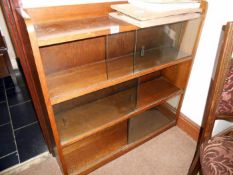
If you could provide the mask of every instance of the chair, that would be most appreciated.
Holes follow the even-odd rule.
[[[193,160],[188,173],[190,175],[195,175],[200,169],[203,175],[233,175],[233,130],[231,127],[228,131],[228,134],[224,134],[219,136],[212,137],[212,133],[214,126],[216,120],[220,120],[233,121],[233,57],[233,22],[229,22],[223,28],[219,52],[215,74],[211,82],[210,88],[207,101],[202,125],[200,135],[198,140],[197,147]]]

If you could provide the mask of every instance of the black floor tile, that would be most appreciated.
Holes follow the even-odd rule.
[[[0,157],[4,156],[15,151],[16,149],[15,142],[14,144],[14,139],[12,131],[11,126],[10,124],[7,124],[0,127]]]
[[[9,114],[9,113],[6,102],[1,102],[0,105],[0,125],[7,123],[10,121]]]
[[[4,80],[5,88],[7,89],[11,88],[15,86],[13,80],[12,82],[12,78],[9,76],[7,77],[5,77]]]
[[[3,88],[1,89],[0,87],[0,102],[2,102],[6,100],[5,93]]]
[[[10,107],[11,118],[12,120],[14,130],[15,129],[19,128],[25,125],[27,125],[36,121],[37,121],[36,116],[34,109],[34,108],[31,101],[28,102],[14,106]]]
[[[21,162],[25,161],[46,151],[47,151],[47,146],[46,146],[39,126],[37,122],[36,124],[30,125],[19,130],[15,131],[16,139],[20,161]]]
[[[7,90],[7,94],[8,102],[10,106],[12,105],[16,105],[16,104],[24,102],[28,100],[30,100],[29,94],[26,87],[21,87],[17,86],[13,88]]]
[[[18,160],[18,158],[17,153],[14,153],[10,155],[0,159],[0,171],[1,171],[15,165],[19,163]]]

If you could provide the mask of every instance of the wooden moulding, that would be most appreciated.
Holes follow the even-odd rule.
[[[200,126],[195,123],[196,122],[191,121],[188,117],[181,113],[180,112],[177,121],[177,126],[186,133],[193,139],[196,141],[198,141],[200,130]],[[168,103],[163,104],[165,105],[161,105],[160,110],[161,110],[166,113],[170,116],[174,116],[176,113],[177,109],[172,106]]]
[[[184,115],[185,114],[180,113],[180,115],[177,121],[177,126],[185,132],[192,138],[196,141],[198,141],[200,130],[200,126],[195,123],[189,119],[189,118]]]

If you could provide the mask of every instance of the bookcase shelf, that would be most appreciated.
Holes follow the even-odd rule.
[[[159,48],[157,49],[151,50],[145,53],[145,56],[142,57],[137,55],[135,59],[131,56],[125,56],[108,60],[107,62],[103,61],[90,64],[84,66],[71,68],[63,71],[54,73],[47,76],[47,82],[52,105],[89,93],[119,83],[145,75],[164,68],[169,66],[177,64],[179,62],[184,62],[190,60],[191,58],[189,55],[181,51],[178,51],[174,48]],[[86,77],[85,79],[82,77]]]
[[[137,29],[137,27],[132,25],[113,18],[108,16],[103,16],[99,17],[84,19],[80,19],[64,20],[52,22],[42,23],[36,24],[35,27],[36,32],[38,39],[38,45],[40,46],[44,46],[65,42],[73,41],[82,39],[95,37],[105,35],[122,32],[133,30]]]
[[[57,122],[58,129],[60,136],[62,145],[66,146],[84,138],[94,133],[107,128],[118,123],[128,119],[138,113],[167,100],[172,97],[178,95],[182,94],[183,91],[170,83],[164,78],[160,77],[150,81],[145,82],[141,84],[137,87],[133,87],[105,97],[99,99],[88,103],[83,105],[76,105],[73,107],[62,111],[55,114]],[[58,107],[61,108],[62,104]],[[137,88],[138,88],[138,95],[137,92]]]
[[[77,144],[81,146],[77,150],[77,145],[65,148],[65,158],[68,164],[69,174],[79,174],[83,172],[88,174],[90,167],[97,167],[103,162],[111,160],[113,157],[121,155],[127,152],[159,134],[169,128],[175,125],[175,118],[168,116],[157,108],[154,108],[141,114],[136,116],[130,120],[128,135],[128,140],[123,133],[127,131],[127,123],[125,122],[116,125],[112,128],[107,129],[103,137],[105,137],[104,142],[98,141],[99,135],[103,135],[103,133],[97,134],[94,136],[96,139],[95,145],[85,144],[87,142],[91,142],[93,139],[86,138],[85,143]],[[110,138],[116,138],[117,142],[112,143]],[[119,133],[116,133],[116,127],[118,127],[117,132]],[[96,148],[93,149],[93,145]]]
[[[175,125],[179,114],[197,46],[200,33],[206,11],[206,2],[202,3],[200,12],[195,19],[187,18],[183,20],[179,17],[179,22],[170,20],[167,24],[163,19],[160,25],[147,28],[141,28],[110,17],[108,13],[115,12],[110,6],[120,2],[103,2],[105,3],[84,4],[64,6],[18,9],[17,19],[19,23],[19,30],[22,34],[22,41],[25,47],[23,52],[35,83],[32,87],[36,89],[38,99],[35,105],[40,105],[40,113],[44,118],[40,122],[42,128],[47,128],[44,132],[47,136],[50,150],[54,149],[54,153],[64,174],[87,174],[99,167],[142,144]]]

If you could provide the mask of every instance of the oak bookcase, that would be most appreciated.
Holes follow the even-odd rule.
[[[108,13],[112,11],[110,7],[111,3],[101,3],[38,8],[18,9],[18,18],[20,22],[24,45],[27,50],[27,57],[34,74],[42,93],[41,99],[44,105],[44,109],[48,116],[48,123],[52,132],[52,138],[57,159],[64,174],[86,174],[154,137],[160,133],[175,125],[179,114],[183,98],[199,39],[206,11],[206,2],[203,1],[201,7],[202,11],[199,16],[188,20],[145,28],[139,28],[133,25],[109,17]]]

